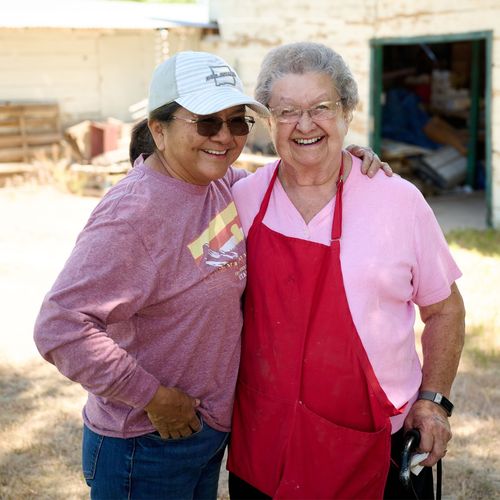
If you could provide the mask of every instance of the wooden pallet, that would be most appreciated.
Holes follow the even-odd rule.
[[[24,162],[28,163],[39,154],[53,152],[55,146],[59,145],[61,138],[59,105],[51,103],[0,103],[0,163]]]

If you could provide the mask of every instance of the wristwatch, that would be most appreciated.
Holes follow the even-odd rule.
[[[438,392],[426,391],[420,391],[417,399],[422,400],[429,400],[442,407],[446,412],[449,418],[452,414],[454,406],[444,395]]]

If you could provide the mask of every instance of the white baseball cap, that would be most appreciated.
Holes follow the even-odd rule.
[[[242,82],[234,70],[229,64],[219,57],[213,54],[205,52],[184,51],[176,54],[158,65],[153,73],[149,91],[148,108],[149,113],[164,105],[175,102],[194,114],[203,115],[211,114],[233,106],[246,105],[263,117],[268,117],[270,113],[266,107],[244,93]]]

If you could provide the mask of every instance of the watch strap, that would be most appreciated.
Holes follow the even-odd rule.
[[[431,401],[440,406],[444,409],[449,418],[452,414],[454,406],[449,399],[448,399],[442,394],[438,392],[426,391],[420,391],[417,399],[423,400],[427,400]]]

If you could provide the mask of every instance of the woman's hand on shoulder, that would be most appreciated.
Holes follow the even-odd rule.
[[[160,386],[150,402],[146,405],[145,409],[152,424],[163,439],[173,438],[174,439],[189,436],[200,429],[200,421],[195,410],[200,404],[200,400],[191,397],[184,392],[176,388]]]
[[[373,177],[381,168],[388,177],[393,176],[393,171],[387,162],[382,162],[378,155],[370,148],[351,144],[346,149],[353,155],[361,159],[362,159],[361,171],[369,177]]]

